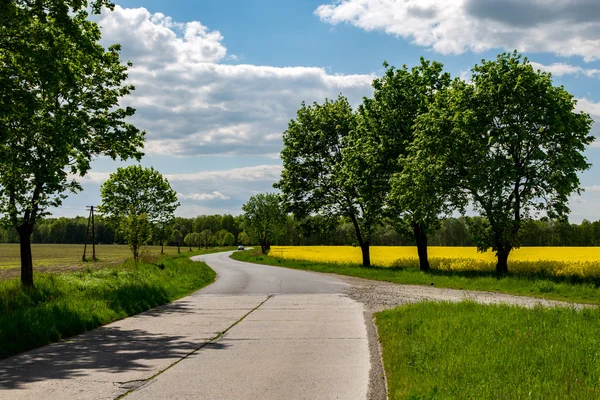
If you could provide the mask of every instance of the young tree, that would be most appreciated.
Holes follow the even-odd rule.
[[[376,195],[369,181],[360,176],[353,175],[360,166],[349,166],[343,152],[348,145],[350,133],[356,128],[356,116],[346,98],[341,96],[335,101],[326,100],[322,105],[315,103],[312,107],[302,103],[302,107],[297,113],[297,118],[289,122],[288,129],[283,133],[284,148],[281,153],[283,168],[281,179],[274,186],[282,191],[285,206],[299,221],[314,213],[324,216],[323,223],[333,226],[342,217],[347,217],[353,224],[357,241],[362,251],[363,265],[370,266],[370,244],[373,233],[381,217],[381,197],[371,197]]]
[[[242,207],[245,214],[245,220],[244,227],[249,236],[258,242],[261,246],[262,253],[267,254],[267,243],[282,230],[284,226],[286,215],[281,203],[278,195],[270,193],[258,194],[251,197]]]
[[[140,164],[127,167],[118,168],[101,187],[102,206],[99,211],[109,218],[116,219],[124,238],[147,239],[141,242],[129,243],[132,249],[135,262],[137,263],[139,256],[139,246],[144,246],[152,236],[144,234],[146,227],[144,220],[150,224],[169,220],[173,218],[174,211],[179,205],[176,194],[171,188],[167,179],[162,177],[160,173],[152,168],[143,168]]]
[[[248,235],[244,232],[239,232],[237,240],[238,244],[244,245],[248,245],[250,244],[250,240]]]
[[[223,239],[223,245],[226,246],[233,246],[235,242],[235,236],[231,233],[227,233]]]
[[[429,176],[439,175],[446,177],[442,181],[451,181],[486,219],[486,223],[470,227],[476,230],[474,239],[481,252],[490,248],[497,253],[497,274],[508,273],[507,261],[511,250],[520,245],[519,231],[523,220],[541,212],[552,218],[565,218],[568,212],[568,196],[581,191],[577,173],[590,167],[582,152],[594,139],[589,134],[592,122],[588,114],[574,112],[576,101],[563,87],[553,86],[550,74],[534,70],[529,61],[515,52],[500,54],[495,61],[485,61],[473,68],[472,84],[455,79],[451,89],[440,93],[430,111],[419,118],[413,154],[420,169]]]
[[[205,248],[208,248],[211,243],[212,233],[208,228],[200,233],[200,242],[202,246],[203,244]]]
[[[152,239],[152,226],[148,219],[146,214],[129,214],[122,217],[118,222],[118,228],[123,238],[128,245],[133,254],[134,262],[137,265],[146,248],[147,243]]]
[[[112,7],[109,1],[49,0],[30,1],[22,0],[9,0],[2,3],[0,34],[0,85],[3,89],[0,104],[0,216],[19,233],[21,257],[21,280],[24,285],[33,286],[31,235],[38,218],[44,216],[48,207],[61,205],[67,191],[75,192],[82,189],[72,177],[85,175],[89,171],[91,160],[98,155],[106,155],[114,159],[141,158],[144,134],[125,120],[134,114],[134,108],[119,108],[119,100],[134,90],[133,86],[126,84],[127,66],[119,61],[120,45],[114,45],[105,50],[100,44],[100,28],[88,18],[88,5],[93,13],[99,13],[102,5]]]
[[[421,271],[429,271],[429,264],[427,254],[427,235],[439,226],[439,215],[445,202],[434,190],[430,190],[428,183],[418,171],[411,172],[405,161],[409,147],[415,135],[414,126],[417,117],[426,112],[436,93],[447,88],[451,82],[449,73],[443,73],[443,65],[437,62],[431,62],[421,58],[419,65],[409,70],[405,65],[400,70],[383,63],[387,69],[384,76],[373,81],[374,94],[372,98],[365,98],[358,111],[359,116],[357,128],[349,133],[348,146],[343,154],[348,161],[344,164],[348,174],[348,181],[352,183],[361,198],[361,202],[373,220],[372,225],[379,224],[385,215],[392,221],[398,232],[415,241],[417,246]]]

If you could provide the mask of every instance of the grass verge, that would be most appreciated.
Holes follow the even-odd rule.
[[[355,264],[320,263],[298,260],[283,259],[262,255],[260,251],[251,250],[240,252],[236,252],[231,256],[236,260],[283,267],[352,276],[366,279],[416,285],[430,285],[447,288],[496,292],[549,299],[592,304],[600,304],[600,282],[597,278],[557,277],[540,274],[532,274],[526,275],[510,274],[499,279],[494,272],[484,271],[445,271],[432,269],[428,274],[420,272],[417,265],[399,268],[395,267],[365,267]]]
[[[222,248],[205,251],[188,252],[172,256],[155,256],[135,266],[130,261],[119,266],[97,270],[88,269],[79,272],[60,274],[35,274],[35,288],[26,289],[21,286],[18,279],[0,281],[0,359],[68,337],[141,312],[185,296],[213,282],[216,274],[204,263],[190,261],[189,256],[231,249]]]
[[[381,312],[376,315],[390,399],[543,399],[600,399],[600,356],[598,341],[600,334],[600,311],[591,309],[577,311],[570,309],[546,308],[527,309],[504,305],[482,305],[470,302],[454,303],[420,303]]]

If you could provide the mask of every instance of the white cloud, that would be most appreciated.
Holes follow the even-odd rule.
[[[163,174],[163,177],[167,179],[170,183],[177,182],[193,183],[208,182],[245,182],[268,181],[274,182],[279,179],[283,167],[277,163],[272,165],[264,165],[235,168],[225,170],[209,171],[204,171],[195,173]],[[111,173],[109,172],[96,172],[92,171],[82,178],[78,177],[73,177],[81,183],[89,183],[102,184],[107,180]]]
[[[586,98],[578,98],[576,108],[575,106],[576,111],[582,111],[590,114],[590,117],[596,121],[600,121],[600,102],[595,102],[590,100]],[[600,132],[597,131],[597,124],[593,124],[591,134],[596,136],[596,140],[590,144],[590,148],[600,148],[600,141],[598,138]]]
[[[177,197],[182,200],[187,200],[202,201],[219,199],[222,200],[227,200],[231,197],[226,196],[221,193],[217,191],[213,191],[212,193],[187,193],[189,194],[181,193],[177,193]]]
[[[274,192],[273,183],[279,180],[282,168],[281,164],[273,164],[191,173],[162,174],[168,179],[171,186],[176,192],[181,204],[175,213],[180,216],[191,217],[201,214],[216,214],[229,213],[237,215],[241,213],[241,206],[253,195],[257,193]],[[78,178],[88,195],[97,195],[97,200],[86,199],[86,204],[100,204],[100,187],[108,178],[111,172],[91,172],[82,178]],[[63,209],[53,211],[58,215],[67,215]],[[120,164],[115,161],[115,169]],[[81,211],[73,211],[72,216]]]
[[[549,52],[564,56],[580,56],[589,61],[600,58],[600,3],[596,0],[574,0],[570,1],[556,0],[443,0],[340,0],[319,6],[315,12],[322,20],[331,24],[348,23],[368,31],[383,31],[389,34],[410,39],[416,44],[429,47],[443,54],[456,54],[468,51],[480,52],[495,48],[510,50],[517,49],[528,52]]]
[[[531,62],[534,69],[538,69],[546,72],[550,72],[553,76],[574,75],[583,75],[587,77],[600,77],[600,70],[596,69],[588,69],[577,66],[572,65],[563,63],[555,63],[550,65],[546,65],[535,62]]]
[[[593,118],[600,118],[600,102],[595,102],[590,100],[586,98],[577,98],[577,104],[576,109],[579,111],[583,111],[589,114]]]
[[[163,154],[175,156],[205,155],[278,154],[282,147],[281,137],[302,102],[324,101],[326,97],[335,98],[342,92],[353,104],[358,105],[364,96],[373,93],[370,85],[375,75],[333,75],[318,67],[280,67],[224,64],[226,60],[235,58],[228,56],[220,33],[209,29],[197,21],[183,24],[161,14],[152,14],[143,8],[127,9],[116,6],[114,12],[105,11],[98,22],[102,28],[102,44],[118,43],[122,45],[122,59],[132,61],[134,65],[129,71],[130,81],[136,88],[132,95],[124,100],[124,104],[133,106],[137,111],[131,121],[138,127],[147,131],[146,154]]]

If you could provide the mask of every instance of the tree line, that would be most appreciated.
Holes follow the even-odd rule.
[[[164,233],[159,225],[154,227],[150,244],[157,245],[206,247],[240,245],[259,245],[258,239],[250,237],[244,230],[244,215],[234,216],[228,214],[221,215],[203,215],[193,218],[176,217],[166,226]],[[286,216],[285,222],[277,233],[269,239],[273,245],[292,246],[296,245],[309,246],[327,245],[340,246],[358,246],[352,222],[342,219],[331,229],[324,229],[319,216],[312,216],[303,221],[298,221],[292,216]],[[558,221],[542,220],[528,220],[523,222],[521,230],[523,246],[600,246],[600,220],[592,222],[584,220],[579,224]],[[41,219],[33,230],[32,243],[57,244],[83,244],[88,221],[87,217],[78,216],[71,218],[66,217]],[[440,227],[429,235],[429,246],[475,246],[469,224],[482,217],[461,217],[441,219]],[[405,235],[401,234],[390,224],[384,224],[377,228],[373,236],[373,246],[411,246],[415,243]],[[100,244],[126,244],[125,240],[111,222],[99,214],[95,219],[95,241]],[[19,243],[18,233],[10,227],[0,227],[0,243]],[[319,227],[319,229],[305,229],[310,225]]]
[[[508,257],[511,250],[525,244],[524,228],[528,220],[544,218],[565,222],[569,215],[568,196],[581,193],[578,173],[591,168],[582,152],[594,139],[590,132],[593,121],[587,113],[575,111],[576,101],[562,86],[553,86],[551,74],[534,69],[529,60],[516,52],[501,54],[494,60],[475,65],[471,71],[471,79],[451,78],[440,63],[421,59],[417,67],[397,69],[384,63],[386,73],[373,81],[373,95],[354,110],[344,96],[311,105],[303,104],[283,135],[284,148],[281,153],[283,169],[280,181],[273,185],[282,192],[282,210],[302,220],[311,215],[320,215],[324,224],[332,224],[342,218],[352,225],[357,244],[362,250],[363,265],[370,266],[370,250],[379,229],[387,224],[416,244],[421,271],[429,271],[427,247],[443,218],[457,213],[464,214],[469,205],[483,218],[471,220],[469,227],[471,241],[481,251],[492,249],[497,255],[496,272],[500,274],[508,273]]]
[[[198,243],[204,246],[232,245],[241,242],[249,245],[249,241],[242,230],[242,216],[223,215],[202,215],[195,218],[188,218],[176,217],[164,226],[164,232],[161,225],[153,225],[152,230],[152,238],[148,244],[159,245],[163,243],[170,246],[195,244],[193,234],[199,235]],[[40,219],[34,228],[31,239],[32,243],[57,244],[83,244],[88,223],[88,217],[79,216],[70,218],[66,217],[55,218],[49,217]],[[97,244],[127,244],[125,237],[121,234],[117,226],[108,219],[101,215],[96,215],[94,236]],[[13,227],[0,227],[0,243],[19,243],[19,234]],[[224,240],[228,233],[234,237],[233,242]]]

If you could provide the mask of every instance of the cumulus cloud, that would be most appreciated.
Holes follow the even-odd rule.
[[[334,98],[343,93],[355,105],[359,104],[363,96],[371,94],[372,75],[333,75],[318,67],[280,67],[226,64],[233,57],[227,55],[222,35],[198,22],[179,23],[162,14],[153,14],[143,8],[128,9],[116,6],[114,12],[105,11],[98,20],[102,30],[102,44],[118,43],[122,45],[122,59],[132,61],[134,65],[129,71],[130,81],[137,89],[132,93],[123,103],[138,109],[131,121],[147,132],[146,154],[164,154],[176,156],[209,155],[278,154],[282,147],[282,133],[302,102],[324,101],[325,97]]]
[[[278,164],[263,165],[190,173],[162,174],[168,179],[171,186],[176,192],[181,204],[177,211],[177,215],[191,217],[201,214],[220,214],[224,213],[239,214],[242,206],[250,196],[259,193],[274,192],[273,183],[279,179],[282,167]],[[99,193],[101,184],[107,180],[111,172],[98,172],[92,171],[84,177],[74,177],[83,185],[86,193]],[[76,215],[77,211],[67,213],[63,210],[59,210],[61,215]],[[98,203],[99,199],[91,202],[87,199],[86,204]]]
[[[228,169],[227,170],[205,171],[193,173],[167,174],[163,174],[163,177],[167,179],[170,183],[179,182],[198,184],[202,182],[210,182],[225,183],[229,182],[236,183],[241,182],[274,181],[279,179],[282,170],[282,166],[278,164],[272,165],[262,165]],[[83,177],[72,177],[82,183],[88,183],[103,184],[108,178],[111,172],[96,172],[92,171]]]
[[[368,31],[376,30],[412,40],[416,44],[429,47],[443,54],[456,54],[468,51],[480,52],[495,48],[533,52],[549,52],[564,56],[580,56],[589,61],[600,58],[600,3],[596,0],[574,0],[570,1],[556,0],[459,0],[445,1],[433,0],[341,0],[319,6],[314,12],[322,20],[331,24],[348,23]]]
[[[577,101],[576,110],[585,112],[589,114],[592,118],[596,119],[600,118],[600,102],[595,102],[590,100],[586,98],[578,98]]]
[[[530,62],[534,69],[539,70],[550,73],[554,76],[559,77],[565,75],[580,75],[588,77],[600,77],[600,69],[589,69],[578,66],[568,64],[564,63],[554,63],[550,65],[546,65],[535,62]]]
[[[227,200],[231,197],[226,196],[221,193],[217,191],[213,191],[212,193],[187,193],[189,194],[181,193],[177,193],[177,197],[182,200],[187,200],[202,201],[218,199],[223,200]]]
[[[589,114],[591,118],[596,121],[600,121],[600,102],[595,102],[586,98],[578,98],[577,101],[576,110],[585,112]],[[589,147],[596,148],[600,148],[600,141],[598,138],[600,136],[600,132],[598,132],[598,124],[593,124],[591,133],[596,137],[596,140]]]

